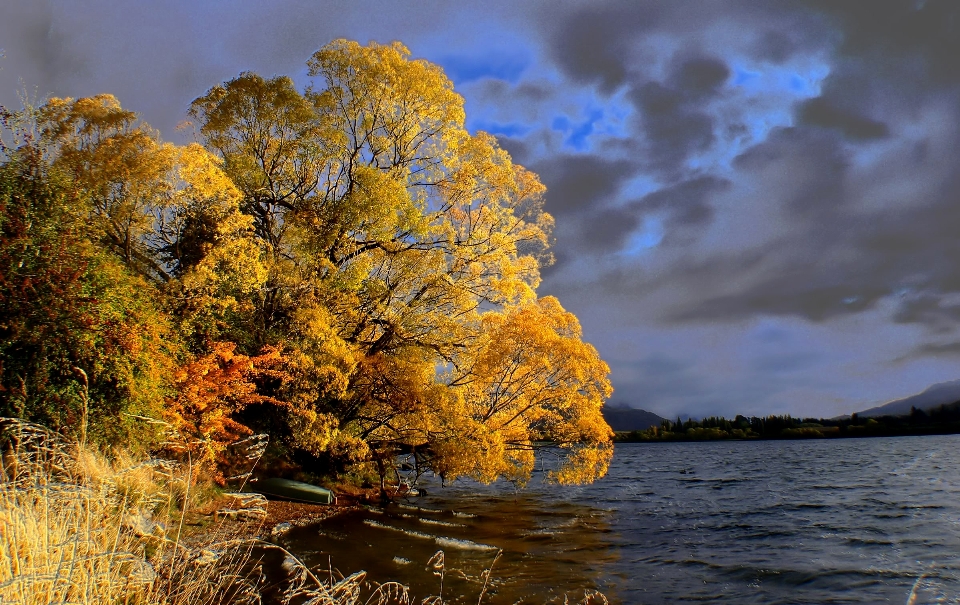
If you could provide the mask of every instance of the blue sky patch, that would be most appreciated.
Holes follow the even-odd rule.
[[[663,240],[665,233],[662,219],[658,217],[645,217],[639,230],[632,234],[627,244],[623,249],[622,254],[630,256],[636,256],[658,246]]]
[[[593,108],[588,111],[585,120],[575,124],[567,115],[556,116],[551,123],[551,129],[565,134],[564,146],[578,152],[590,151],[589,136],[595,133],[597,124],[603,120],[605,113],[602,108]]]
[[[513,138],[525,136],[533,130],[533,127],[519,123],[502,123],[486,120],[479,119],[475,120],[468,120],[468,129],[473,133],[481,131],[496,135],[500,135]]]
[[[734,62],[732,66],[733,76],[730,82],[732,86],[742,89],[746,92],[761,95],[785,94],[797,98],[812,98],[820,95],[823,81],[830,73],[829,64],[818,62],[806,65],[750,65]]]
[[[516,84],[531,62],[525,54],[518,53],[516,54],[492,54],[481,56],[461,56],[453,55],[444,57],[438,61],[449,78],[458,86],[485,78],[499,79]]]

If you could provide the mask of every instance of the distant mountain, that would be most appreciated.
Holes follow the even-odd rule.
[[[602,412],[605,419],[614,431],[627,431],[644,430],[652,426],[659,426],[664,419],[656,414],[640,409],[631,407],[624,404],[607,405],[602,408]]]
[[[881,406],[876,407],[857,413],[862,417],[874,417],[886,415],[894,416],[909,415],[912,407],[926,411],[948,404],[960,401],[960,380],[935,384],[918,394],[889,402]]]

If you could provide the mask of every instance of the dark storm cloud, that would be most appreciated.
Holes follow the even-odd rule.
[[[902,0],[878,0],[874,2],[845,2],[813,1],[804,4],[836,26],[841,36],[830,75],[824,83],[822,95],[799,106],[798,117],[801,124],[835,129],[854,141],[865,141],[890,136],[890,123],[900,122],[921,106],[939,97],[956,99],[960,75],[960,4],[950,1],[935,0],[918,2]]]
[[[798,50],[798,46],[788,33],[782,31],[772,30],[768,30],[758,39],[754,46],[754,55],[756,56],[779,64],[784,62]]]
[[[935,357],[946,356],[960,356],[960,342],[950,342],[946,343],[927,343],[916,348],[909,357],[918,357],[931,356]]]
[[[645,213],[661,211],[666,212],[669,217],[668,224],[680,227],[690,227],[704,225],[712,219],[714,211],[709,201],[711,196],[728,189],[730,185],[729,180],[714,176],[701,176],[655,191],[632,203],[631,206]]]
[[[761,314],[791,316],[797,316],[816,322],[861,312],[870,308],[880,298],[889,293],[889,289],[881,288],[870,290],[812,271],[807,273],[797,271],[791,274],[779,276],[768,275],[751,286],[736,293],[703,298],[692,308],[678,310],[667,314],[668,318],[675,321],[748,319]]]
[[[827,132],[801,128],[783,128],[774,130],[767,140],[749,149],[734,160],[733,164],[741,178],[746,178],[768,190],[769,199],[776,200],[795,217],[806,217],[812,220],[822,221],[825,215],[837,215],[847,201],[846,180],[849,164],[849,159],[838,138]]]
[[[529,147],[524,139],[498,135],[496,137],[498,144],[509,153],[513,162],[522,165],[526,164],[530,155]]]
[[[615,194],[626,180],[635,174],[636,167],[630,162],[623,160],[612,160],[592,155],[558,155],[539,162],[533,167],[547,187],[546,209],[556,216],[583,211],[601,204]]]
[[[904,77],[911,81],[921,81],[928,86],[957,82],[960,78],[960,19],[960,4],[952,0],[878,0],[855,2],[836,2],[832,0],[817,0],[806,3],[815,11],[834,18],[843,32],[842,50],[850,56],[877,60],[880,77]]]
[[[689,257],[673,264],[671,274],[643,285],[647,288],[667,287],[675,290],[675,303],[663,309],[662,318],[670,322],[743,320],[762,315],[799,316],[811,321],[819,321],[860,312],[870,307],[878,298],[887,293],[887,289],[873,287],[862,280],[847,281],[849,276],[839,267],[834,271],[823,271],[822,266],[843,255],[829,250],[822,250],[819,256],[810,254],[810,248],[798,246],[796,241],[783,241],[760,248],[724,254],[705,259]]]
[[[691,100],[699,100],[711,97],[717,94],[721,86],[726,82],[730,75],[730,70],[724,62],[714,57],[698,57],[679,62],[671,77],[671,83],[687,98]]]
[[[4,61],[0,65],[9,74],[32,74],[23,80],[23,84],[31,93],[35,88],[42,97],[51,92],[58,94],[66,94],[64,83],[86,75],[85,67],[89,62],[68,31],[59,27],[49,3],[40,0],[29,5],[13,4],[4,8],[3,23],[0,27],[0,48],[6,49]]]
[[[886,124],[845,110],[834,105],[827,99],[823,97],[818,97],[805,102],[800,106],[799,117],[803,124],[839,130],[849,138],[863,140],[879,138],[887,136],[889,131]]]
[[[938,332],[948,332],[953,330],[960,320],[960,304],[944,302],[940,296],[923,293],[910,296],[904,295],[903,299],[892,319],[897,323],[923,323]]]
[[[839,48],[821,94],[795,106],[796,127],[773,130],[765,141],[748,149],[733,161],[733,182],[749,196],[760,196],[770,215],[756,227],[771,234],[763,244],[737,245],[710,254],[691,248],[659,270],[655,280],[635,279],[637,293],[665,287],[671,294],[661,316],[671,321],[732,321],[764,315],[794,316],[816,322],[859,314],[906,290],[894,305],[893,322],[919,324],[938,334],[960,327],[960,313],[952,299],[960,290],[960,272],[950,259],[959,258],[960,202],[956,190],[960,139],[950,134],[960,122],[953,82],[960,81],[955,59],[960,53],[953,23],[960,23],[960,5],[899,3],[829,3],[829,7],[808,3],[823,19],[837,27]],[[645,83],[631,92],[641,116],[643,134],[656,142],[661,166],[679,166],[689,154],[709,147],[717,136],[709,109],[682,86],[683,81],[698,82],[677,68],[662,82]],[[896,143],[908,153],[889,153],[873,167],[858,160],[859,148],[886,143],[905,132],[898,124],[918,118],[925,106],[940,110],[937,132]],[[771,60],[782,61],[805,48],[787,33],[766,33],[758,44]],[[725,80],[719,67],[711,79],[709,69],[689,70],[689,74],[703,73],[705,94],[715,94]],[[616,271],[607,282],[613,289],[625,289],[622,271]],[[880,204],[873,199],[886,197],[884,183],[900,197]],[[936,345],[922,352],[931,355],[942,350]],[[897,31],[896,21],[903,20],[904,31]],[[759,220],[744,214],[746,224]]]
[[[638,117],[641,124],[639,128],[650,148],[649,157],[652,164],[665,170],[677,169],[691,153],[707,150],[715,140],[713,118],[708,114],[687,101],[681,92],[656,82],[651,82],[635,88],[629,95],[638,111]]]
[[[960,181],[960,105],[960,3],[949,1],[800,1],[785,3],[742,2],[698,3],[696,12],[681,3],[607,2],[562,15],[550,41],[551,56],[570,81],[593,86],[601,94],[620,94],[633,105],[631,138],[594,148],[621,154],[637,166],[634,174],[652,177],[660,189],[634,202],[614,199],[629,188],[610,188],[582,213],[560,213],[557,224],[581,236],[563,241],[569,257],[621,251],[649,214],[664,216],[664,241],[632,262],[620,255],[598,284],[641,317],[665,319],[664,329],[705,330],[771,317],[805,326],[844,325],[870,317],[850,355],[866,359],[888,335],[914,325],[933,340],[911,354],[930,357],[960,353],[950,337],[959,327],[960,265]],[[615,384],[620,393],[635,394],[636,403],[674,401],[673,409],[707,410],[722,378],[701,365],[684,363],[683,373],[632,367],[632,379],[614,365]],[[760,114],[761,106],[734,105],[745,63],[747,71],[780,75],[791,87],[768,92],[788,118]],[[778,376],[798,377],[792,386],[817,383],[804,373],[826,371],[814,353],[754,364],[751,384],[775,383]],[[725,183],[700,194],[682,187],[706,174]],[[724,168],[709,164],[733,146],[738,157]],[[768,404],[778,391],[754,392],[755,399]],[[695,347],[681,353],[669,348],[685,362],[697,355]],[[581,196],[568,196],[560,206],[570,209]],[[584,278],[567,271],[555,278],[573,281]],[[566,183],[552,175],[554,190]],[[594,300],[597,291],[588,287],[584,295]]]
[[[552,49],[555,59],[564,71],[575,81],[580,83],[597,84],[602,92],[610,93],[624,83],[631,69],[629,64],[637,59],[638,49],[633,42],[655,26],[664,10],[664,5],[650,2],[636,3],[631,7],[610,4],[583,9],[566,15],[552,42]]]
[[[584,214],[578,224],[581,243],[592,253],[598,254],[621,251],[625,248],[630,238],[642,225],[645,217],[655,215],[664,218],[668,233],[666,244],[677,240],[685,227],[696,228],[712,220],[714,211],[710,203],[710,197],[729,188],[730,183],[724,179],[712,176],[703,176],[662,188],[639,199],[620,206],[595,209]]]
[[[579,226],[582,243],[593,253],[615,252],[623,248],[629,237],[641,224],[640,213],[632,208],[605,208],[582,218]]]
[[[16,20],[22,15],[24,19],[12,34],[19,37],[27,54],[35,60],[46,84],[65,78],[74,78],[85,75],[84,64],[84,57],[71,48],[69,34],[57,28],[48,7],[40,3],[37,13],[8,14],[8,17]]]
[[[758,184],[776,183],[790,193],[777,192],[770,197],[790,212],[792,236],[786,236],[771,250],[763,273],[748,273],[736,262],[712,270],[731,278],[736,275],[750,283],[738,292],[705,298],[702,303],[673,317],[691,319],[748,317],[754,313],[793,314],[816,321],[867,309],[882,299],[905,289],[892,320],[903,323],[919,323],[936,332],[955,330],[960,323],[959,306],[946,300],[960,290],[960,273],[952,260],[960,251],[954,234],[960,226],[956,177],[957,161],[929,155],[929,140],[920,140],[899,161],[874,170],[876,177],[905,192],[897,204],[878,210],[865,210],[870,198],[883,192],[871,178],[856,178],[851,167],[857,146],[891,137],[890,123],[913,119],[922,105],[955,97],[960,72],[958,68],[960,5],[948,2],[829,3],[810,3],[836,22],[842,33],[841,52],[821,95],[797,106],[798,127],[779,132],[736,159],[737,175]],[[960,158],[960,139],[953,135],[940,145],[940,153]],[[954,110],[942,116],[939,126],[949,133],[960,124],[960,111]],[[772,173],[790,173],[797,178],[769,178]],[[924,350],[927,355],[941,350],[938,345]]]
[[[768,244],[732,250],[706,257],[690,251],[655,281],[636,286],[638,290],[664,287],[674,292],[678,303],[666,307],[663,317],[671,321],[724,321],[748,319],[760,315],[794,316],[817,322],[860,313],[893,296],[895,311],[891,321],[923,325],[933,333],[953,332],[960,326],[960,264],[952,261],[960,256],[960,193],[960,180],[954,174],[940,174],[942,181],[931,183],[928,190],[916,189],[918,200],[865,211],[868,193],[883,192],[882,182],[895,183],[924,167],[922,159],[899,166],[870,192],[851,188],[852,177],[843,155],[829,158],[837,143],[822,133],[787,128],[736,161],[740,178],[769,190],[770,202],[786,220],[777,226],[776,234]]]
[[[653,34],[669,34],[685,39],[687,49],[699,47],[698,33],[706,26],[725,21],[734,23],[735,34],[769,28],[769,32],[755,43],[755,52],[772,54],[782,61],[792,53],[816,44],[819,35],[810,32],[810,16],[807,11],[760,2],[732,0],[697,2],[694,6],[684,3],[647,0],[615,0],[604,2],[594,2],[571,11],[558,11],[553,21],[559,22],[547,38],[550,52],[557,65],[575,82],[596,85],[603,93],[609,93],[628,82],[650,77],[647,70],[657,56]]]
[[[645,149],[646,163],[648,167],[663,171],[668,178],[676,178],[684,163],[691,155],[708,151],[716,140],[714,118],[705,105],[722,93],[721,89],[730,76],[730,69],[724,62],[714,57],[674,58],[672,69],[665,82],[649,81],[632,85],[628,97],[635,107],[635,121],[638,146]]]

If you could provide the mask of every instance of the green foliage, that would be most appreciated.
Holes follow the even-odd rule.
[[[44,164],[35,148],[26,147],[0,167],[0,414],[20,417],[77,435],[89,425],[91,436],[104,443],[119,438],[135,441],[128,414],[157,414],[162,402],[162,389],[171,358],[169,322],[155,306],[156,296],[149,284],[127,271],[114,257],[98,249],[84,235],[83,215],[70,198],[63,178]]]

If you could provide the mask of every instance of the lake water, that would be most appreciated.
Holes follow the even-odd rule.
[[[613,603],[741,603],[787,604],[854,603],[960,603],[960,436],[921,437],[794,441],[619,444],[608,476],[593,485],[569,488],[541,484],[537,478],[522,492],[507,484],[487,486],[459,482],[444,488],[428,481],[427,495],[382,509],[372,508],[292,531],[283,540],[310,564],[349,572],[365,568],[376,581],[399,579],[411,584],[416,597],[439,594],[440,579],[426,563],[437,550],[445,551],[443,597],[453,603],[476,603],[482,587],[481,575],[500,550],[483,602],[489,604],[562,602],[565,593],[575,596],[586,588],[601,589]]]

